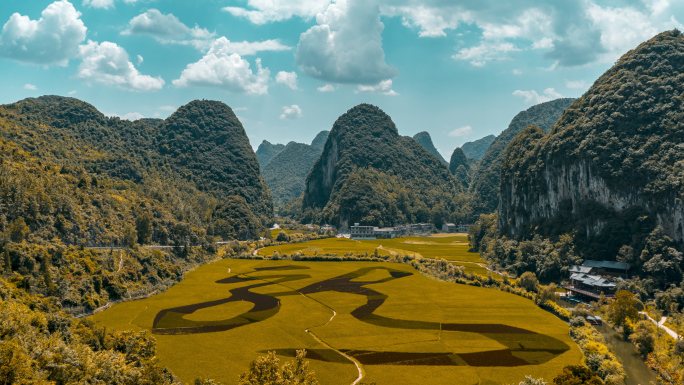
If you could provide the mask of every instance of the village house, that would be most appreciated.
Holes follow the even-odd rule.
[[[561,286],[570,292],[572,296],[587,300],[595,300],[600,298],[601,294],[608,298],[614,297],[617,284],[615,283],[615,279],[627,278],[631,267],[628,263],[611,261],[603,261],[587,260],[581,265],[575,265],[569,268],[570,278],[570,284]]]
[[[446,233],[453,233],[457,231],[457,227],[455,224],[451,223],[444,223],[442,226],[442,231]]]

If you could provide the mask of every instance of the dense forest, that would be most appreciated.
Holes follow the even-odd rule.
[[[435,156],[444,163],[448,164],[443,157],[435,147],[433,142],[429,133],[425,131],[423,131],[414,135],[413,138],[415,140],[421,145],[429,152]]]
[[[464,143],[461,148],[468,159],[469,158],[479,160],[481,160],[484,156],[489,147],[496,138],[496,135],[489,135],[480,139],[470,142]]]
[[[501,201],[498,218],[481,219],[477,245],[493,262],[522,271],[533,271],[545,278],[557,277],[569,264],[582,259],[603,259],[629,262],[640,279],[631,290],[649,296],[657,294],[658,290],[681,290],[669,285],[681,283],[683,277],[682,240],[682,172],[684,137],[684,113],[682,73],[684,66],[684,36],[677,30],[660,34],[624,55],[613,67],[600,77],[586,93],[569,107],[548,134],[534,126],[528,127],[515,138],[506,150],[501,171]]]
[[[534,125],[548,131],[574,99],[563,98],[539,104],[517,114],[506,129],[494,140],[488,148],[472,178],[470,189],[473,211],[475,215],[491,213],[496,210],[499,202],[500,167],[505,148],[515,136],[529,125]]]

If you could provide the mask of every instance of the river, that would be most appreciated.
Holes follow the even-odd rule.
[[[646,385],[656,380],[656,374],[644,363],[633,344],[628,341],[623,340],[620,335],[609,326],[604,324],[596,327],[603,335],[606,341],[611,347],[613,351],[622,361],[623,365],[628,377],[626,381],[626,385]]]

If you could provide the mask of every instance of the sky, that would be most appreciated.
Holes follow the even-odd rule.
[[[561,97],[579,97],[623,54],[662,31],[684,28],[684,0],[551,0],[547,1],[519,0],[183,0],[2,0],[0,7],[0,78],[2,85],[0,104],[12,103],[25,98],[51,94],[74,97],[92,104],[106,115],[132,120],[143,117],[166,118],[181,106],[195,99],[219,100],[233,108],[255,149],[264,139],[276,144],[294,141],[309,143],[320,130],[330,130],[336,118],[359,103],[373,103],[390,115],[402,136],[428,130],[438,150],[449,160],[452,150],[464,143],[503,131],[517,113],[539,103]]]

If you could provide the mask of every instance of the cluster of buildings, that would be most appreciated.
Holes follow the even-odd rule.
[[[402,225],[394,227],[361,226],[358,222],[351,226],[350,227],[350,234],[352,239],[390,239],[403,236],[410,234],[428,234],[437,230],[433,223],[421,223]],[[464,225],[444,224],[442,227],[442,231],[451,233],[456,232],[461,232],[466,233],[471,225]]]
[[[624,262],[606,261],[587,260],[581,265],[575,265],[569,268],[570,278],[570,284],[560,286],[564,288],[574,297],[579,299],[592,301],[599,299],[602,293],[607,299],[614,297],[617,285],[616,281],[627,278],[631,267],[630,264]]]

